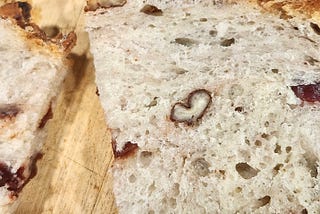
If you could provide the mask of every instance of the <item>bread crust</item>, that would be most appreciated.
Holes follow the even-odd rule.
[[[17,2],[13,3],[10,3],[0,6],[0,16],[4,19],[9,19],[17,24],[20,28],[21,36],[25,37],[28,42],[31,42],[30,48],[36,47],[37,48],[43,47],[43,42],[47,42],[51,51],[55,53],[63,52],[67,55],[75,45],[77,38],[75,33],[71,32],[66,35],[59,34],[54,38],[49,38],[41,28],[36,24],[32,22],[31,17],[31,5],[25,2]],[[31,30],[27,28],[31,28]]]
[[[307,0],[309,1],[301,0],[267,0],[249,0],[248,2],[255,4],[262,8],[264,10],[270,12],[279,14],[281,18],[287,19],[290,18],[296,17],[307,18],[311,18],[318,22],[320,22],[320,1],[316,0]]]
[[[320,23],[320,1],[316,0],[274,0],[241,0],[244,2],[250,3],[250,4],[258,6],[264,10],[264,11],[279,14],[281,18],[285,19],[294,18],[292,17],[312,18],[316,22]],[[85,7],[85,11],[94,11],[101,8],[105,9],[109,9],[113,7],[117,7],[122,6],[128,2],[125,0],[87,0],[87,6]],[[224,0],[223,3],[235,3],[240,1],[232,0]]]

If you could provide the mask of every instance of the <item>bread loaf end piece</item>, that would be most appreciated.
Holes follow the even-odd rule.
[[[46,126],[47,121],[53,117],[55,100],[61,90],[61,86],[67,72],[70,68],[71,63],[66,58],[67,53],[73,44],[75,37],[71,35],[68,42],[63,35],[56,43],[45,37],[45,35],[36,25],[29,21],[29,17],[26,8],[31,6],[26,3],[17,2],[4,5],[0,9],[0,91],[0,185],[0,213],[13,213],[17,204],[14,203],[22,189],[31,178],[35,176],[36,170],[36,160],[39,159],[42,145],[45,141],[47,131]],[[68,46],[64,46],[67,42]]]

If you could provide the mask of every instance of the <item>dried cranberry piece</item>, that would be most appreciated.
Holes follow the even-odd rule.
[[[11,168],[6,165],[7,164],[1,163],[0,164],[0,178],[1,176],[0,183],[0,187],[5,186],[6,184],[8,185],[7,189],[10,191],[18,191],[24,179],[23,175],[24,167],[20,167],[17,172],[18,173],[13,173],[11,172]]]
[[[317,83],[313,84],[303,85],[291,86],[291,88],[297,97],[301,99],[302,101],[311,102],[313,103],[318,101],[319,103],[320,101],[320,83]]]
[[[124,146],[121,151],[119,151],[116,149],[117,145],[115,144],[117,144],[115,140],[113,140],[112,143],[112,147],[115,159],[116,158],[121,158],[123,159],[128,157],[132,155],[137,151],[139,145],[131,143],[130,141],[126,142]]]
[[[6,164],[2,163],[0,163],[0,187],[4,186],[7,182],[11,180],[12,176],[12,174],[10,170]]]
[[[12,169],[4,163],[0,161],[0,187],[7,185],[7,190],[12,192],[10,194],[12,198],[18,197],[18,194],[22,189],[37,173],[37,168],[36,164],[37,160],[41,159],[43,155],[41,153],[37,153],[31,157],[31,162],[29,166],[29,171],[30,173],[28,177],[24,176],[25,167],[21,166],[15,173],[11,172]]]
[[[44,115],[39,124],[38,127],[40,129],[44,128],[45,124],[46,126],[47,121],[53,118],[53,115],[51,103],[48,109],[46,114]]]

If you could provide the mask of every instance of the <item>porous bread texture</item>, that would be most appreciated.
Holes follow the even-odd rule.
[[[86,29],[89,34],[96,72],[96,79],[102,104],[106,113],[106,119],[119,151],[129,141],[139,146],[137,154],[125,159],[116,159],[112,170],[114,178],[114,191],[118,208],[120,213],[201,213],[320,213],[319,137],[320,133],[320,103],[304,103],[295,95],[289,86],[319,82],[320,77],[318,57],[320,37],[310,26],[309,22],[295,18],[284,20],[274,15],[263,13],[246,4],[223,4],[216,1],[209,5],[204,1],[190,6],[191,1],[184,1],[182,5],[175,1],[156,1],[130,1],[122,7],[86,13]],[[190,93],[198,89],[205,89],[211,92],[212,103],[198,123],[191,126],[181,123],[174,123],[169,120],[172,106],[186,99]],[[138,11],[148,2],[163,10],[162,16],[152,16]]]
[[[0,119],[0,163],[5,163],[14,175],[20,167],[24,167],[24,176],[28,178],[30,158],[40,151],[40,149],[44,142],[46,133],[45,128],[39,127],[44,116],[48,112],[50,105],[54,105],[54,100],[58,93],[69,66],[64,57],[63,51],[51,44],[47,44],[41,40],[36,38],[28,39],[28,34],[10,20],[0,19],[0,85],[0,103],[1,115],[8,104],[18,111],[10,117],[4,117]],[[11,203],[14,198],[7,185],[0,187],[0,213],[7,213],[11,208],[7,205]]]

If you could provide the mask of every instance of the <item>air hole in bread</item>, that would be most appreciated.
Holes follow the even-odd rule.
[[[225,39],[220,42],[220,45],[223,47],[228,47],[235,43],[235,39],[233,38],[229,38],[231,39]]]
[[[167,211],[165,209],[161,209],[159,212],[159,214],[167,214]]]
[[[290,174],[290,178],[293,178],[291,179],[295,178],[295,172],[291,172]],[[292,166],[292,165],[293,164],[289,165]],[[285,169],[284,170],[285,172]]]
[[[250,145],[250,140],[246,138],[245,139],[245,143],[248,145]]]
[[[210,30],[209,33],[210,36],[215,37],[217,34],[218,33],[217,30]]]
[[[159,103],[158,102],[159,97],[155,97],[149,102],[150,103],[144,106],[150,108],[155,106]]]
[[[122,97],[120,99],[120,107],[122,111],[123,111],[127,109],[128,102],[126,98]]]
[[[249,151],[245,150],[240,150],[239,152],[242,158],[247,162],[249,162],[250,161],[251,155]]]
[[[207,18],[200,18],[199,21],[202,22],[207,22]]]
[[[285,165],[281,164],[277,164],[273,169],[273,174],[274,176],[278,174],[280,169]]]
[[[210,173],[210,169],[209,171],[210,164],[203,158],[198,158],[193,161],[192,161],[191,165],[192,165],[196,174],[200,176],[206,176]]]
[[[292,149],[292,147],[290,146],[288,146],[285,148],[286,152],[286,153],[290,153]]]
[[[60,34],[60,28],[59,30],[58,26],[44,26],[42,29],[49,38],[53,38],[57,36],[58,36],[59,32]]]
[[[130,183],[134,183],[136,180],[136,176],[133,174],[131,174],[128,179]]]
[[[268,139],[270,139],[270,135],[265,133],[264,133],[260,136],[264,139],[270,140]]]
[[[281,154],[281,146],[277,144],[276,145],[276,146],[274,150],[274,153]]]
[[[252,167],[248,164],[243,162],[241,163],[236,164],[236,170],[242,178],[246,179],[250,179],[256,176],[259,172],[259,170]]]
[[[153,182],[148,188],[148,192],[150,196],[156,189],[155,183],[153,180]]]
[[[223,129],[222,128],[222,127],[221,123],[217,123],[216,125],[216,129],[219,130]]]
[[[266,155],[266,156],[263,157],[263,159],[265,163],[269,163],[272,162],[272,158],[271,157]]]
[[[293,202],[294,200],[294,196],[292,195],[287,195],[287,199],[289,202]]]
[[[163,205],[167,205],[167,199],[165,198],[164,197],[161,201]],[[160,212],[161,212],[161,211],[160,210]]]
[[[260,140],[256,140],[254,144],[259,147],[263,144],[262,143]]]
[[[157,16],[162,16],[163,14],[162,10],[153,5],[147,4],[139,11],[148,15]]]
[[[229,98],[232,99],[233,99],[243,94],[244,90],[245,89],[241,88],[243,87],[237,84],[233,85],[232,85],[229,90],[228,95],[229,93]]]
[[[306,165],[310,172],[311,177],[317,178],[316,177],[318,176],[318,172],[317,168],[318,164],[317,165],[318,159],[313,153],[309,152],[308,152],[304,154],[304,158],[306,161]]]
[[[283,31],[285,29],[281,26],[277,25],[273,27],[278,31]]]
[[[140,153],[139,160],[140,158],[140,163],[141,163],[143,167],[147,167],[149,166],[152,159],[152,152],[147,151],[143,151]]]
[[[236,111],[240,113],[242,113],[244,111],[244,107],[240,106],[239,106],[235,108],[235,112]]]
[[[149,209],[148,214],[155,214],[155,211],[154,210],[150,210]]]
[[[220,178],[225,179],[226,179],[226,171],[224,170],[218,170],[218,172],[220,176]]]
[[[235,190],[236,193],[241,193],[242,192],[242,188],[240,187],[236,187]]]
[[[295,194],[297,194],[301,192],[301,190],[300,189],[296,189],[292,192]]]
[[[286,158],[284,162],[287,163],[289,163],[291,158],[291,154],[289,154]]]
[[[178,75],[180,75],[188,73],[189,71],[183,68],[177,67],[173,69],[173,73],[174,72]]]
[[[173,187],[173,194],[174,196],[178,196],[180,193],[180,187],[179,183],[175,183]]]
[[[258,27],[257,26],[256,31],[264,31],[265,28],[263,27]]]
[[[157,126],[157,122],[158,120],[156,116],[155,115],[151,115],[153,116],[150,116],[149,121],[151,125],[156,126]]]
[[[256,203],[257,207],[262,207],[270,203],[271,197],[267,195],[257,200],[257,205]]]
[[[304,208],[301,212],[301,214],[308,214],[308,212],[306,208]]]
[[[193,45],[198,44],[198,42],[196,40],[188,38],[182,37],[178,37],[180,38],[175,38],[174,42],[181,45],[188,47],[191,47]]]
[[[261,162],[262,163],[259,163],[260,168],[265,169],[267,165],[265,163]]]
[[[312,57],[307,55],[306,57],[305,55],[305,60],[307,63],[308,64],[313,66],[320,61]]]
[[[139,133],[135,133],[134,137],[135,135],[135,138],[140,138],[141,136],[141,134]],[[140,124],[139,123],[139,125],[140,125]]]
[[[170,207],[172,208],[176,208],[177,204],[176,199],[174,198],[169,198],[169,201],[168,202]]]
[[[319,27],[316,23],[312,23],[311,21],[310,26],[317,35],[320,35],[320,29]]]

